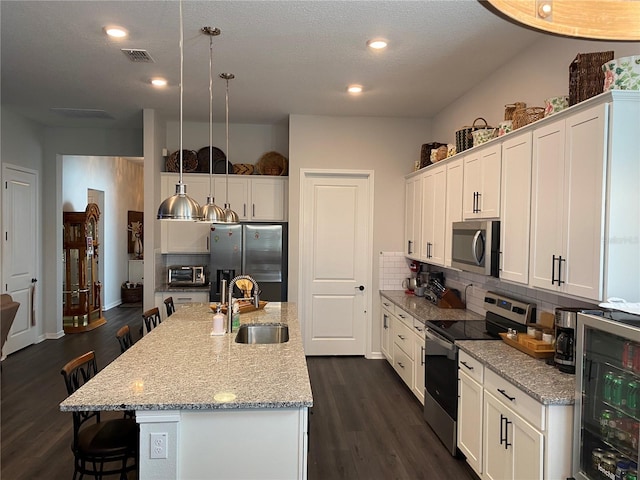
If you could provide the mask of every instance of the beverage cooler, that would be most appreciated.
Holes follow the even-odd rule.
[[[584,314],[578,314],[577,338],[576,389],[575,418],[574,423],[573,474],[575,479],[604,480],[636,480],[639,459],[640,391],[640,316],[616,312],[608,312],[602,317]]]

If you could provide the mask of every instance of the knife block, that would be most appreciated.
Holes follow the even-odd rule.
[[[462,302],[460,298],[449,289],[445,289],[442,295],[438,300],[437,307],[441,308],[458,309],[463,309],[467,306]]]

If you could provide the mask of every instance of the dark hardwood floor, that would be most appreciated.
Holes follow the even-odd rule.
[[[308,470],[309,480],[361,479],[402,480],[430,479],[447,480],[471,480],[476,478],[464,460],[453,458],[423,419],[422,406],[385,360],[367,360],[361,357],[308,357],[307,362],[314,399],[310,423]]]
[[[471,480],[475,478],[463,461],[451,457],[422,418],[422,407],[385,361],[364,359],[359,357],[308,357],[308,366],[314,397],[314,405],[311,416],[308,467],[308,480],[361,479],[442,479]],[[57,340],[47,340],[10,355],[2,364],[1,381],[1,449],[0,456],[2,480],[48,480],[71,479],[73,470],[73,457],[70,449],[71,435],[71,415],[59,411],[58,405],[67,396],[60,369],[70,359],[92,349],[96,352],[99,368],[103,368],[121,353],[114,333],[124,324],[129,324],[136,341],[141,320],[142,308],[114,308],[105,313],[108,323],[91,332],[66,336]]]

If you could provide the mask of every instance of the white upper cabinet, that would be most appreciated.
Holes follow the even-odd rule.
[[[445,261],[444,265],[450,267],[452,259],[452,223],[462,221],[463,182],[463,165],[462,158],[459,158],[446,163],[447,173],[446,179],[447,181],[446,189],[445,236]]]
[[[501,218],[500,231],[500,278],[523,284],[528,284],[529,261],[530,207],[531,186],[532,138],[531,130],[507,139],[502,144]]]
[[[405,255],[410,258],[417,260],[420,258],[421,232],[422,224],[422,181],[423,175],[417,175],[406,179],[405,188]]]
[[[161,253],[209,253],[209,241],[210,225],[186,221],[160,221],[161,239]],[[210,191],[208,175],[189,175],[183,174],[183,182],[186,186],[186,193],[201,205],[205,204]],[[162,173],[161,192],[162,201],[175,193],[175,187],[179,179],[179,173]]]
[[[608,104],[601,104],[533,130],[533,150],[530,282],[532,286],[548,289],[595,300],[601,300],[603,291],[603,274],[606,161],[607,114]]]
[[[252,176],[235,175],[228,178],[229,194],[228,198],[231,208],[238,214],[240,221],[286,221],[287,217],[288,177]],[[226,203],[227,180],[222,176],[215,176],[215,186],[216,204],[222,206]]]
[[[228,180],[229,190],[228,198],[232,209],[238,214],[240,221],[287,221],[288,177],[250,176],[230,175]],[[161,221],[161,253],[209,253],[209,243],[210,225],[193,222],[181,222]],[[201,205],[205,204],[210,193],[214,194],[215,204],[223,208],[226,200],[226,188],[227,182],[224,175],[213,175],[213,186],[209,174],[183,174],[183,181],[187,186],[187,194]],[[161,192],[162,200],[175,193],[175,186],[180,176],[176,173],[161,173]]]
[[[463,213],[464,219],[484,219],[499,218],[500,214],[501,154],[501,143],[494,141],[486,146],[473,148],[464,158],[463,203]]]
[[[420,260],[427,263],[438,265],[444,265],[445,220],[447,172],[445,164],[428,169],[425,173],[422,182],[422,228],[420,252]]]

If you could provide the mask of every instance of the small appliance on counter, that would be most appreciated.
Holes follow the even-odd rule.
[[[170,266],[168,269],[168,285],[171,287],[190,287],[205,286],[206,284],[205,266],[182,266]]]
[[[555,331],[556,335],[555,346],[554,363],[561,372],[575,374],[576,358],[576,335],[577,317],[578,313],[584,313],[602,316],[604,312],[597,309],[593,310],[581,308],[571,308],[559,307],[555,309]]]

